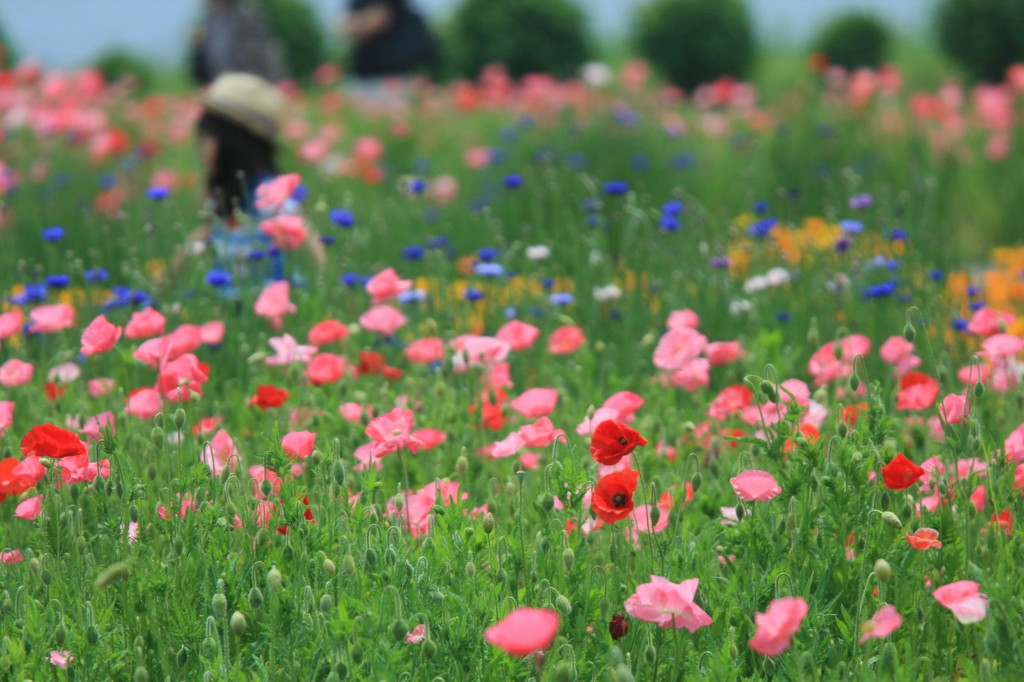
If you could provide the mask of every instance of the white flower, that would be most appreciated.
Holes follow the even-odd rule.
[[[729,312],[734,315],[741,315],[750,312],[752,309],[752,305],[750,301],[745,299],[733,299],[729,305]]]
[[[774,267],[767,272],[765,276],[768,285],[772,287],[776,287],[789,282],[791,278],[789,271],[782,267]]]
[[[607,86],[612,82],[614,75],[611,68],[607,65],[600,62],[592,61],[584,64],[581,70],[581,79],[589,86],[595,88],[602,88]]]
[[[758,292],[768,287],[769,283],[766,277],[761,275],[757,275],[746,280],[743,285],[743,289],[746,294]]]
[[[622,291],[616,284],[610,284],[602,286],[593,287],[593,296],[596,302],[609,302],[619,300],[622,296]]]
[[[48,374],[48,380],[52,382],[59,382],[65,384],[73,382],[80,378],[81,374],[81,370],[79,366],[72,362],[68,362],[52,367]]]
[[[604,256],[602,252],[596,249],[590,251],[589,258],[589,264],[593,266],[599,265],[603,262]]]
[[[546,245],[535,245],[526,247],[525,254],[528,260],[537,261],[547,259],[551,254],[551,249]]]

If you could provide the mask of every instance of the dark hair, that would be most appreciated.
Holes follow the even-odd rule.
[[[197,131],[200,136],[209,135],[217,140],[217,153],[213,170],[206,179],[206,185],[209,195],[215,200],[214,209],[217,216],[229,217],[236,207],[246,211],[249,207],[254,186],[267,177],[279,174],[274,158],[275,146],[272,142],[255,135],[246,129],[210,111],[205,111],[197,123]]]

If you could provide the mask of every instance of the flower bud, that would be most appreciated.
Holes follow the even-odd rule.
[[[884,582],[888,582],[891,577],[891,565],[884,559],[880,558],[874,563],[873,570],[880,581]]]
[[[476,571],[476,567],[474,562],[471,561],[466,563],[465,569],[465,573],[468,578],[472,580],[475,576]]]
[[[217,639],[211,636],[207,636],[203,641],[200,649],[201,653],[204,658],[213,659],[217,656],[219,649],[219,645]]]
[[[331,613],[334,609],[334,602],[333,597],[329,594],[324,593],[321,598],[319,602],[319,607],[320,611],[326,614]]]
[[[259,610],[263,604],[264,598],[262,593],[259,588],[254,586],[248,593],[248,600],[249,604],[253,610]]]
[[[67,632],[63,624],[61,622],[55,629],[53,633],[53,640],[57,648],[61,648],[66,640]]]
[[[175,412],[174,417],[174,423],[177,430],[181,430],[185,425],[187,421],[186,413],[182,408],[178,408]]]
[[[985,389],[984,385],[981,381],[977,381],[974,385],[972,390],[975,398],[980,398],[984,395]]]
[[[99,640],[99,632],[95,625],[89,625],[86,629],[86,640],[88,644],[93,645],[97,644]]]
[[[554,505],[554,499],[552,495],[547,492],[543,492],[538,498],[538,504],[543,511],[548,512],[552,510]]]
[[[126,579],[130,573],[128,564],[124,562],[117,562],[104,570],[95,580],[95,586],[98,588],[104,588],[118,580]]]
[[[902,529],[903,526],[901,520],[893,513],[889,511],[884,511],[881,516],[882,522],[891,527],[897,529]]]
[[[188,662],[189,653],[187,648],[183,644],[179,649],[175,657],[176,664],[180,667],[185,667]]]
[[[916,329],[912,323],[908,320],[905,325],[903,331],[903,336],[905,340],[911,343],[914,343],[916,336]]]
[[[148,682],[149,677],[146,668],[140,665],[141,666],[137,666],[134,672],[134,682]]]
[[[562,557],[564,567],[566,572],[570,572],[574,564],[575,555],[572,549],[567,547],[563,552]]]
[[[156,426],[151,429],[150,437],[153,444],[158,448],[162,447],[166,441],[165,431],[160,426]]]
[[[242,637],[247,629],[247,621],[243,613],[236,610],[231,616],[229,623],[230,631],[237,637]]]
[[[282,586],[283,578],[281,572],[277,569],[276,565],[273,565],[267,574],[266,579],[267,587],[272,590],[277,590]]]
[[[553,682],[573,682],[577,679],[576,672],[572,665],[569,661],[561,661],[555,668],[552,676]]]
[[[350,576],[354,574],[356,570],[356,567],[354,557],[350,554],[346,554],[342,560],[342,569],[345,574]]]
[[[346,481],[346,469],[343,461],[339,459],[340,460],[335,461],[332,468],[332,473],[335,483],[340,487],[344,486]]]
[[[560,613],[564,616],[568,616],[572,611],[572,606],[570,601],[563,595],[559,595],[556,599],[554,604],[559,613]]]
[[[460,455],[457,460],[455,466],[455,471],[460,474],[465,474],[468,469],[468,458],[464,455]]]
[[[215,617],[219,619],[226,617],[227,602],[226,597],[223,593],[218,592],[213,597],[211,601],[211,606]]]
[[[334,575],[337,569],[335,564],[330,558],[325,558],[323,562],[322,567],[325,573],[329,575]]]
[[[702,483],[702,474],[698,471],[691,480],[691,487],[694,494],[698,493]]]
[[[403,619],[399,618],[392,622],[390,629],[392,636],[396,641],[400,641],[404,640],[409,630],[408,625]]]
[[[495,525],[495,519],[492,513],[488,512],[484,517],[482,525],[483,525],[483,529],[486,534],[489,534],[493,532]]]

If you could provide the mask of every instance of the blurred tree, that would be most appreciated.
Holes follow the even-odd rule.
[[[9,68],[17,63],[18,57],[11,43],[7,37],[1,22],[0,24],[0,68]]]
[[[135,90],[140,93],[147,93],[155,82],[155,70],[149,62],[125,49],[113,48],[102,53],[95,61],[93,65],[102,73],[106,82],[111,83],[126,79],[134,81]]]
[[[271,30],[279,38],[284,54],[284,59],[290,76],[302,82],[308,81],[315,70],[328,59],[325,44],[325,33],[315,12],[305,0],[254,0],[262,7]]]
[[[946,0],[938,7],[937,20],[940,44],[943,50],[955,60],[964,66],[975,79],[998,82],[1004,78],[1007,67],[1016,62],[1024,62],[1024,0]]]
[[[635,31],[635,39],[641,55],[647,59],[672,82],[687,90],[724,76],[743,78],[748,74],[754,60],[754,40],[751,22],[746,6],[741,0],[656,0],[639,11]]]
[[[866,67],[874,68],[883,64],[887,57],[890,40],[889,28],[875,16],[858,12],[837,17],[824,27],[813,42],[813,49],[827,58],[829,64],[838,65],[850,70]]]

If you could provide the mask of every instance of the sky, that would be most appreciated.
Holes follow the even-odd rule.
[[[87,63],[105,50],[115,46],[126,48],[152,60],[166,64],[181,64],[191,27],[202,7],[202,0],[0,0],[0,23],[22,57],[32,57],[52,68],[72,68]],[[940,0],[747,0],[759,36],[763,41],[776,44],[802,44],[828,19],[845,10],[865,9],[883,18],[891,25],[909,34],[926,31],[935,7]],[[599,35],[612,36],[620,34],[628,26],[631,12],[646,0],[576,0],[586,11],[592,27]],[[410,0],[432,20],[441,20],[458,4],[459,0]],[[307,0],[320,15],[326,28],[330,31],[344,0]]]

